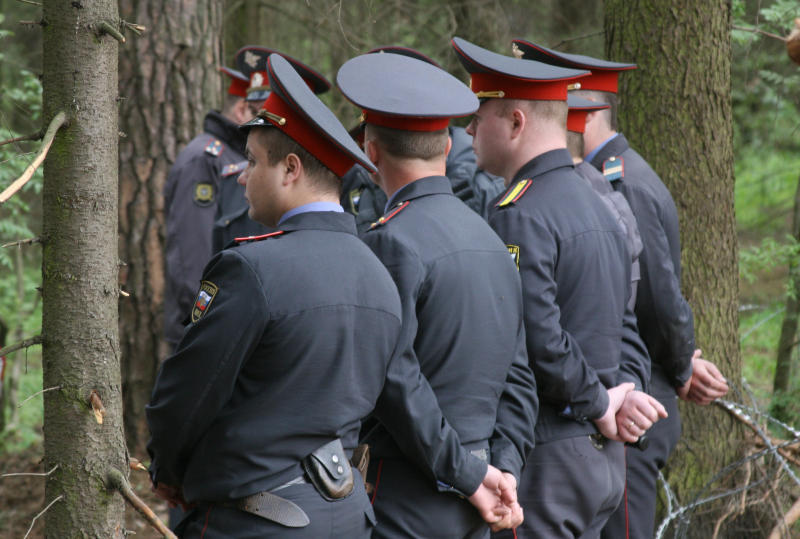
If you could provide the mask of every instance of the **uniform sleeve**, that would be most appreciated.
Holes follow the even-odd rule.
[[[467,496],[473,494],[480,485],[487,471],[487,464],[476,457],[463,447],[457,433],[446,420],[441,411],[435,394],[421,371],[413,347],[418,325],[416,314],[416,299],[424,279],[424,273],[420,262],[413,253],[379,232],[369,232],[363,238],[382,261],[395,281],[401,298],[403,322],[396,350],[389,364],[384,388],[376,404],[375,415],[389,432],[407,457],[444,485],[443,491],[451,487]]]
[[[200,205],[195,200],[195,188],[198,183],[210,183],[216,192],[218,181],[218,170],[214,167],[209,154],[201,153],[181,165],[173,166],[169,174],[165,208],[166,214],[166,269],[168,285],[173,287],[173,295],[177,300],[177,304],[166,308],[177,308],[178,315],[173,319],[180,319],[189,313],[203,269],[212,255],[212,231],[215,218],[216,206],[214,200],[207,205]]]
[[[638,332],[635,315],[628,302],[626,302],[626,309],[623,317],[622,340],[620,366],[617,379],[617,384],[628,382],[634,383],[639,391],[648,392],[651,372],[651,364],[648,352]]]
[[[490,452],[492,464],[499,469],[512,474],[519,480],[522,468],[528,455],[534,446],[534,432],[538,408],[538,400],[534,376],[529,366],[525,340],[524,321],[520,319],[517,334],[516,350],[498,406],[495,426],[490,442]]]
[[[654,304],[645,306],[651,316],[655,317],[659,328],[669,349],[665,356],[669,360],[661,365],[674,387],[679,387],[691,377],[691,359],[694,348],[694,329],[691,309],[681,293],[680,282],[675,269],[662,213],[657,206],[657,201],[636,189],[628,189],[631,205],[634,210],[642,239],[643,249],[640,258],[642,277],[641,286],[646,283],[649,287],[648,293]]]
[[[174,354],[163,363],[157,377],[150,401],[146,408],[146,415],[151,437],[147,447],[152,460],[150,471],[154,482],[161,482],[175,486],[181,485],[188,455],[222,408],[230,400],[239,371],[262,337],[269,317],[267,302],[260,280],[244,259],[231,249],[214,257],[206,269],[203,278],[206,293],[211,296],[201,317],[189,325]],[[211,294],[207,283],[216,288],[216,293]]]
[[[542,401],[570,408],[572,416],[581,420],[598,418],[604,414],[608,406],[608,394],[593,368],[588,365],[578,344],[560,325],[560,309],[556,302],[557,286],[555,279],[555,269],[558,258],[558,247],[556,238],[546,225],[533,216],[523,215],[512,206],[495,212],[491,218],[490,225],[506,244],[519,247],[518,261],[523,293],[525,329],[528,354]]]

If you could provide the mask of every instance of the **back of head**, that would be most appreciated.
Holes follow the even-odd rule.
[[[435,131],[416,131],[404,130],[369,124],[367,126],[368,137],[375,139],[382,149],[393,157],[400,159],[416,159],[426,161],[431,161],[437,159],[445,159],[449,136],[447,128]]]
[[[602,103],[608,104],[609,108],[598,112],[605,121],[608,128],[614,131],[618,131],[618,121],[617,117],[619,105],[618,95],[615,93],[596,90],[586,90],[580,89],[571,91],[570,94]]]

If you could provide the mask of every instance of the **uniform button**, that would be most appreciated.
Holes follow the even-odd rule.
[[[342,472],[344,471],[342,466],[338,466],[337,468],[337,472],[340,474],[344,473]]]
[[[332,458],[333,463],[338,463],[339,461],[339,459],[337,455],[333,455]]]

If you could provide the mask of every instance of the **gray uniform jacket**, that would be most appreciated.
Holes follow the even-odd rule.
[[[451,181],[451,186],[455,195],[482,217],[487,218],[491,201],[503,191],[503,179],[492,175],[477,168],[476,158],[471,146],[472,138],[463,128],[449,127],[452,146],[446,160],[446,175]],[[359,233],[366,231],[374,221],[383,215],[387,199],[386,195],[371,179],[369,175],[363,167],[356,165],[342,179],[341,204],[347,211],[355,216]]]
[[[597,195],[575,172],[569,153],[565,149],[547,152],[535,158],[522,167],[490,215],[490,224],[517,259],[522,284],[527,348],[539,392],[540,408],[536,431],[536,443],[594,433],[596,428],[589,420],[599,418],[609,406],[606,389],[623,382],[634,382],[639,389],[646,388],[649,377],[649,362],[646,351],[636,332],[635,318],[626,305],[630,292],[630,259],[625,238],[614,217]]]
[[[692,311],[680,290],[680,246],[679,225],[677,211],[671,195],[658,176],[640,155],[631,149],[624,135],[620,134],[605,145],[593,159],[591,164],[602,171],[604,162],[611,157],[622,158],[624,166],[624,182],[611,184],[627,198],[636,218],[642,239],[643,249],[640,259],[641,274],[635,311],[641,336],[647,347],[653,364],[653,392],[660,394],[674,394],[674,389],[687,381],[691,375],[691,358],[695,347]]]
[[[528,366],[525,344],[519,277],[505,247],[481,217],[469,209],[453,195],[450,180],[442,175],[420,179],[401,188],[395,196],[392,209],[361,237],[388,269],[398,287],[402,305],[404,336],[413,341],[413,351],[424,374],[434,391],[444,415],[467,447],[490,447],[490,463],[519,477],[524,460],[533,445],[533,431],[538,404],[533,376]],[[376,458],[391,458],[398,454],[397,446],[380,427],[371,432],[368,439]]]
[[[639,259],[642,249],[642,243],[635,217],[627,201],[622,194],[614,190],[612,183],[608,180],[595,168],[584,160],[575,166],[575,170],[581,177],[585,179],[600,196],[616,219],[625,234],[631,259],[631,280],[632,286],[629,306],[632,310],[635,305],[638,283],[641,277]],[[614,180],[618,182],[623,180]]]
[[[218,196],[218,180],[222,171],[229,165],[243,160],[246,137],[235,124],[216,111],[210,111],[204,119],[204,133],[194,138],[179,154],[169,172],[164,190],[164,204],[166,227],[166,256],[165,265],[166,281],[164,303],[164,330],[166,339],[173,347],[181,339],[185,319],[189,315],[203,269],[212,255],[211,236]]]
[[[332,212],[310,212],[292,216],[281,225],[282,233],[224,250],[208,262],[192,313],[192,320],[174,354],[162,364],[146,414],[152,437],[147,448],[152,458],[151,475],[154,481],[181,487],[187,501],[223,501],[274,488],[302,474],[300,460],[328,441],[340,438],[348,452],[355,448],[362,418],[369,414],[379,400],[389,412],[381,414],[404,439],[404,450],[429,464],[438,478],[471,493],[477,488],[486,472],[486,465],[463,449],[453,429],[443,419],[433,393],[399,338],[401,325],[401,307],[395,286],[385,268],[356,236],[352,215]],[[423,414],[424,421],[414,424],[417,414]]]

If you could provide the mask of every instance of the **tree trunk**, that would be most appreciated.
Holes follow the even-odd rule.
[[[620,123],[629,140],[656,171],[674,196],[680,219],[682,246],[682,289],[694,312],[697,344],[733,384],[742,378],[738,336],[738,294],[737,241],[734,211],[734,187],[731,114],[730,45],[731,6],[729,1],[659,0],[605,0],[606,42],[609,60],[637,62],[639,70],[620,76]],[[739,457],[743,431],[719,408],[681,405],[684,436],[664,473],[684,506],[698,496],[715,473]],[[691,536],[710,537],[706,520],[693,519]],[[704,505],[695,512],[704,513],[709,507]]]
[[[131,450],[139,455],[148,438],[144,418],[144,407],[148,401],[159,362],[169,353],[163,337],[163,313],[165,232],[163,218],[163,188],[169,168],[182,147],[202,130],[203,117],[209,109],[219,107],[221,96],[221,79],[217,70],[220,63],[220,35],[222,20],[222,1],[200,0],[188,2],[120,0],[121,18],[148,27],[143,36],[133,36],[120,51],[120,110],[121,128],[125,135],[120,142],[120,256],[124,266],[121,276],[122,288],[131,295],[120,299],[120,322],[127,440]]]
[[[44,406],[44,469],[58,468],[46,479],[45,504],[52,504],[44,517],[47,537],[123,537],[124,498],[105,487],[108,470],[115,467],[127,476],[128,469],[123,429],[118,333],[117,172],[117,41],[99,30],[103,20],[116,27],[119,19],[115,0],[82,0],[78,2],[43,1],[43,118],[47,123],[59,112],[65,112],[69,123],[59,131],[45,163],[43,197],[43,364]],[[89,403],[92,392],[97,392],[105,408],[104,421],[99,425]]]
[[[773,391],[772,412],[775,417],[783,421],[788,421],[792,419],[791,409],[792,407],[790,390],[792,377],[792,352],[797,345],[798,317],[800,313],[800,265],[796,257],[792,257],[789,264],[789,290],[786,300],[785,314],[778,343]],[[795,195],[792,226],[792,235],[797,245],[800,245],[800,177]]]

